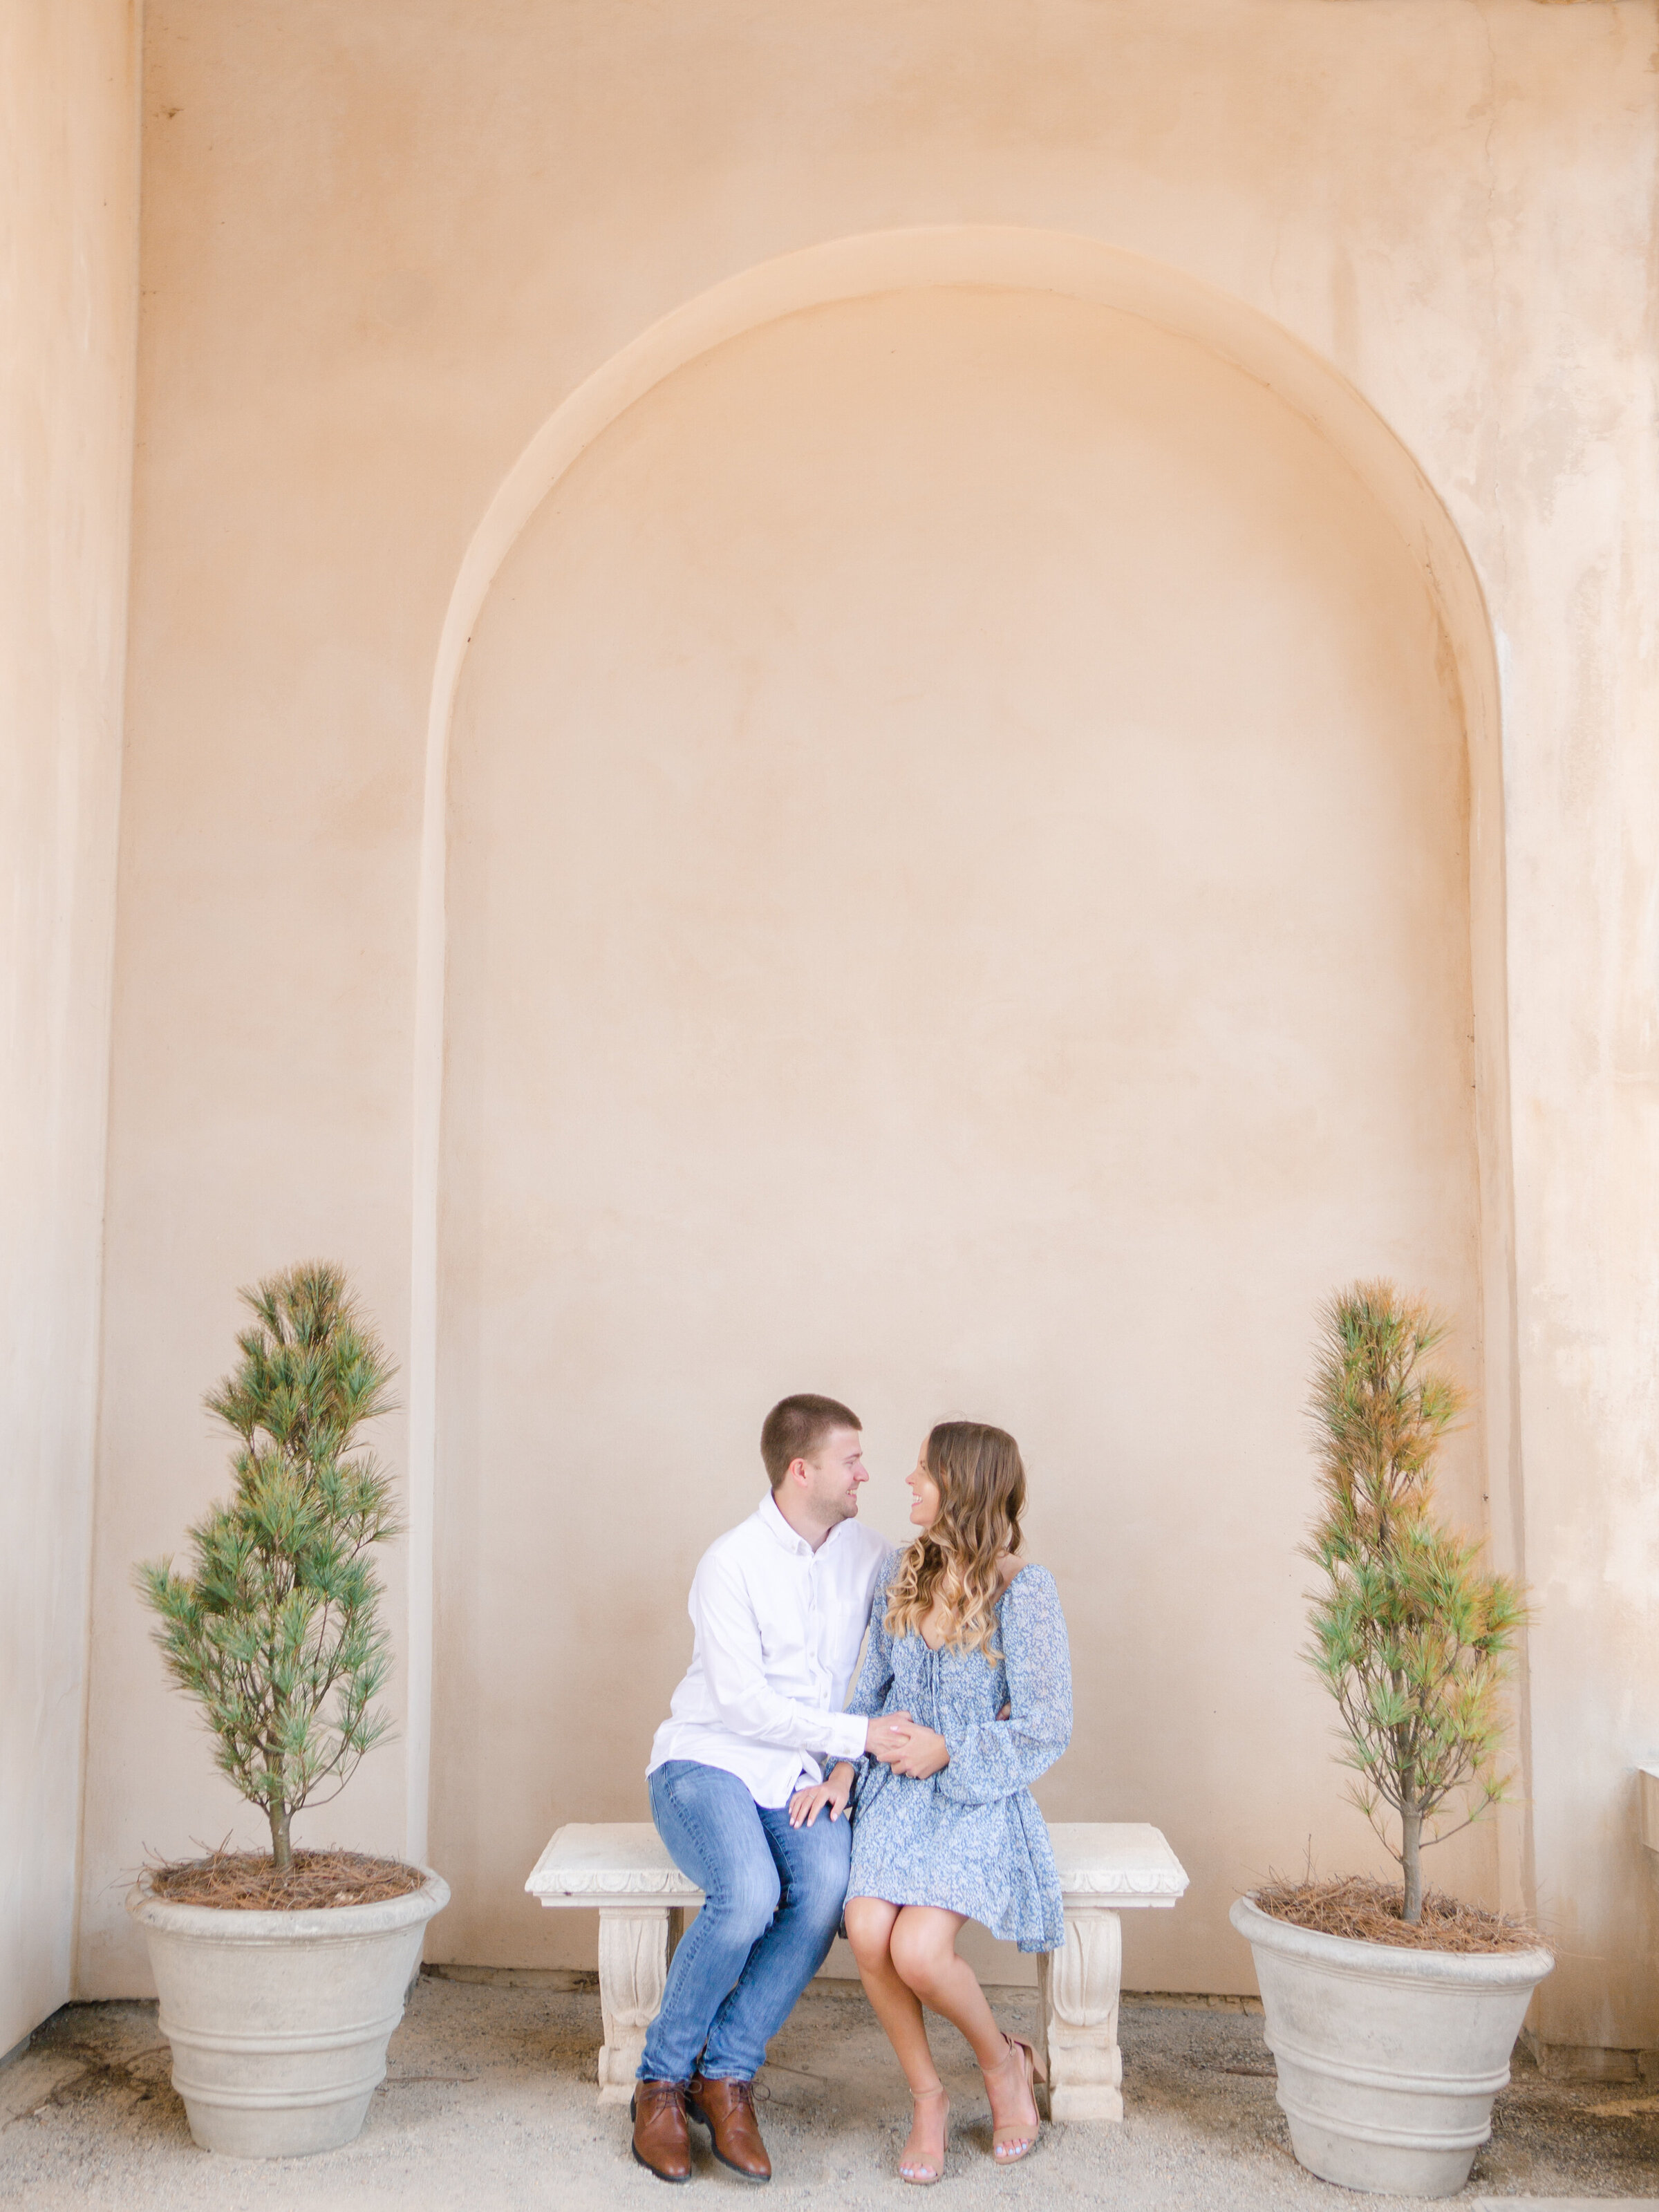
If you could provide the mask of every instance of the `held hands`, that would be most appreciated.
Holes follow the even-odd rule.
[[[897,1711],[872,1718],[866,1724],[866,1752],[901,1774],[922,1779],[942,1770],[949,1762],[949,1747],[942,1735],[915,1723],[908,1712]],[[846,1812],[854,1774],[852,1764],[841,1760],[821,1784],[798,1790],[790,1799],[788,1809],[791,1826],[812,1826],[819,1814],[827,1809],[833,1822]]]
[[[914,1778],[925,1778],[937,1773],[950,1763],[949,1746],[942,1735],[918,1723],[910,1723],[904,1730],[902,1743],[885,1761],[895,1773]]]
[[[899,1711],[871,1719],[866,1730],[866,1749],[871,1755],[890,1766],[895,1772],[915,1778],[924,1778],[938,1771],[949,1763],[949,1747],[942,1736],[915,1722],[908,1712]]]
[[[850,1762],[838,1762],[825,1780],[819,1784],[798,1790],[791,1799],[788,1810],[791,1826],[812,1826],[820,1812],[827,1808],[832,1823],[845,1813],[855,1771]]]
[[[867,1723],[866,1748],[868,1754],[884,1763],[890,1763],[896,1753],[902,1748],[915,1723],[908,1711],[899,1711],[871,1718]]]
[[[941,1735],[915,1722],[908,1713],[897,1712],[871,1720],[866,1732],[866,1749],[871,1755],[890,1765],[894,1772],[912,1778],[926,1778],[941,1771],[951,1762],[948,1743]],[[997,1717],[1000,1722],[1011,1718],[1011,1705],[1005,1705]]]

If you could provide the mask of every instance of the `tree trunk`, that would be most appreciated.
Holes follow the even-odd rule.
[[[1420,1810],[1402,1811],[1402,1839],[1401,1859],[1404,1884],[1403,1919],[1407,1925],[1420,1924],[1422,1907],[1421,1842],[1423,1815]]]
[[[285,1802],[272,1800],[268,1805],[273,1869],[278,1873],[286,1872],[291,1867],[292,1858],[290,1838],[290,1809]]]

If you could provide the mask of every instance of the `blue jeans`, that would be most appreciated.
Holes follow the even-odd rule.
[[[759,1807],[743,1782],[726,1771],[695,1762],[670,1760],[648,1777],[654,1824],[678,1866],[704,1891],[706,1902],[672,1959],[660,2011],[647,2033],[640,2079],[684,2081],[697,2072],[714,2080],[752,2080],[764,2061],[767,2045],[826,1956],[842,1912],[850,1869],[850,1823],[821,1813],[812,1826],[790,1827],[787,1808]]]

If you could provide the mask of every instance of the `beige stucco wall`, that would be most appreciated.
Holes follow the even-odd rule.
[[[1534,1891],[1567,1954],[1542,2005],[1552,2040],[1658,2043],[1648,1877],[1633,1839],[1631,1767],[1655,1747],[1650,1442],[1654,1180],[1646,1172],[1659,1024],[1654,1018],[1652,880],[1659,804],[1645,774],[1652,601],[1650,344],[1655,84],[1650,3],[1544,9],[1525,0],[478,13],[451,0],[343,17],[322,4],[233,21],[195,0],[158,5],[149,36],[133,665],[111,1144],[108,1297],[82,1986],[139,1986],[141,1963],[109,1884],[146,1844],[216,1836],[236,1819],[185,1714],[165,1697],[126,1586],[128,1562],[176,1540],[221,1455],[195,1408],[229,1345],[232,1285],[267,1265],[325,1248],[351,1261],[399,1350],[416,1352],[416,1467],[423,1466],[416,913],[428,717],[444,611],[491,498],[539,427],[659,318],[775,256],[866,232],[969,222],[1079,235],[1144,258],[1271,319],[1358,390],[1419,463],[1462,534],[1485,590],[1504,672],[1506,911],[1482,895],[1497,952],[1508,951],[1507,994],[1476,992],[1493,1534],[1526,1563],[1543,1607],[1528,1679],[1532,1813],[1497,1882]],[[1243,1986],[1249,1967],[1213,1900],[1258,1869],[1254,1840],[1226,1863],[1235,1797],[1192,1746],[1214,1676],[1166,1624],[1188,1586],[1190,1515],[1129,1522],[1174,1739],[1139,1749],[1099,1707],[1060,1793],[1146,1782],[1137,1808],[1207,1857],[1208,1902],[1137,1939],[1130,1978]],[[1325,1724],[1284,1649],[1298,1570],[1278,1554],[1278,1584],[1221,1583],[1215,1602],[1249,1608],[1251,1668],[1285,1702],[1249,1719],[1257,1760],[1284,1765],[1297,1812],[1266,1849],[1292,1859],[1304,1848]],[[1289,1288],[1372,1261],[1365,1177],[1347,1240],[1287,1202],[1278,1223],[1272,1322],[1238,1426],[1252,1450],[1293,1427],[1306,1336]],[[545,1941],[499,1888],[513,1850],[488,1839],[507,1809],[471,1799],[447,1760],[467,1680],[441,1670],[433,1831],[487,1887],[458,1899],[452,1926]],[[519,1748],[550,1813],[561,1806],[549,1723],[565,1686],[480,1679],[471,1725],[498,1773]],[[404,1752],[382,1753],[326,1821],[343,1840],[419,1841],[423,1693],[418,1672]],[[1398,726],[1425,678],[1420,599],[1353,738],[1401,772],[1432,752],[1427,720]],[[550,612],[547,657],[501,655],[475,673],[505,732],[564,712],[559,637],[588,648]],[[637,1776],[645,1705],[617,1740],[590,1692],[557,1722],[563,1759],[618,1804]],[[459,1652],[494,1599],[484,1540],[439,1561],[437,1660]],[[441,1328],[434,1527],[482,1480],[456,1427],[457,1342]],[[864,1390],[890,1472],[932,1404],[912,1405],[912,1376],[956,1383],[915,1356]],[[1392,1218],[1416,1278],[1455,1291],[1460,1263],[1432,1244],[1467,1202],[1467,1131],[1438,1156],[1459,1192],[1421,1235]],[[694,1474],[720,1501],[746,1498],[753,1473],[733,1458],[756,1408],[735,1399]],[[625,1623],[680,1597],[615,1577],[594,1592],[594,1618]],[[613,654],[609,706],[626,726],[648,714],[632,654]],[[1034,1407],[1038,1465],[1080,1464],[1078,1435]],[[532,534],[522,554],[585,575],[580,537]],[[465,840],[458,842],[451,912],[458,960],[470,957]],[[1002,1285],[1048,1311],[1033,1244]],[[1087,1085],[1056,1134],[1054,1172],[1076,1161]],[[597,1447],[599,1381],[577,1406],[548,1404]],[[1376,536],[1347,511],[1365,574],[1392,573]],[[1493,1218],[1513,1105],[1514,1217]],[[1320,1844],[1347,1849],[1334,1776]],[[1195,662],[1205,620],[1182,635],[1171,680]],[[452,1104],[477,1071],[451,1042]],[[1428,1114],[1417,1136],[1451,1143],[1455,1116]],[[1290,638],[1306,639],[1310,604],[1280,604]],[[1122,1380],[1090,1370],[1109,1420]],[[1157,1375],[1166,1387],[1185,1370],[1161,1338]],[[694,1516],[662,1559],[689,1564]],[[636,1467],[644,1416],[618,1417]],[[659,611],[686,622],[695,578]]]
[[[819,1378],[866,1416],[872,1522],[900,1536],[915,1441],[946,1410],[1006,1420],[1031,1455],[1030,1543],[1059,1576],[1073,1641],[1079,1732],[1043,1800],[1058,1817],[1157,1820],[1194,1877],[1187,1907],[1137,1930],[1136,1971],[1158,1986],[1206,1984],[1240,1875],[1312,1830],[1325,1856],[1374,1857],[1358,1820],[1334,1817],[1320,1695],[1299,1666],[1298,1543],[1309,1500],[1299,1407],[1311,1310],[1345,1270],[1407,1272],[1462,1316],[1470,1368],[1480,1304],[1463,735],[1425,580],[1371,497],[1307,422],[1207,350],[1109,308],[1026,291],[939,288],[849,301],[769,323],[659,384],[591,447],[519,538],[476,628],[458,704],[452,767],[433,1853],[459,1880],[437,1955],[482,1962],[580,1960],[592,1930],[514,1894],[552,1825],[570,1816],[641,1817],[641,1755],[690,1650],[682,1596],[702,1545],[755,1503],[758,1418],[781,1387]],[[1285,1757],[1266,1771],[1254,1741],[1261,1713],[1287,1715]],[[1478,1434],[1469,1434],[1463,1504],[1479,1523]]]
[[[137,11],[125,0],[16,0],[0,13],[0,2052],[70,1994],[76,1912],[96,1389],[96,1364],[137,304]]]

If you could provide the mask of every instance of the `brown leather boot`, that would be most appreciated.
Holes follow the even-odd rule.
[[[770,2180],[773,2172],[755,2115],[753,2082],[746,2080],[708,2080],[699,2075],[693,2078],[686,2091],[686,2114],[708,2129],[715,2158],[745,2179],[763,2183]]]
[[[691,2168],[686,2120],[686,2083],[642,2079],[636,2084],[630,2107],[633,2120],[632,2155],[658,2178],[671,2183],[684,2183],[690,2179]]]

